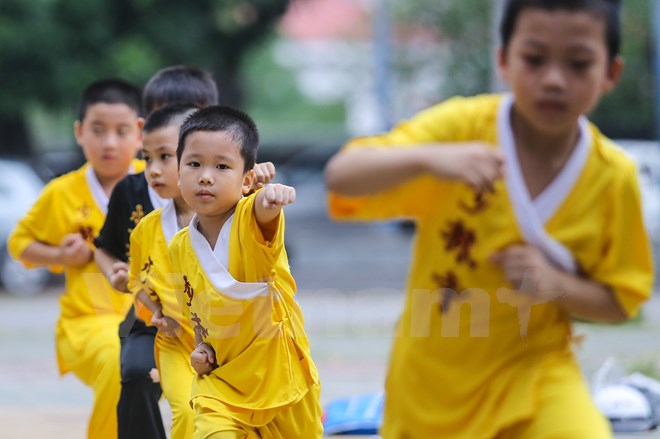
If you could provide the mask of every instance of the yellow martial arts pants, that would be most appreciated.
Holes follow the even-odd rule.
[[[117,405],[121,389],[120,370],[120,340],[118,334],[118,324],[121,317],[105,319],[101,324],[90,319],[87,329],[88,333],[83,342],[77,346],[73,345],[70,338],[63,333],[57,333],[56,344],[60,363],[75,374],[83,383],[92,388],[94,395],[94,402],[88,426],[88,439],[117,439]]]
[[[172,420],[171,439],[191,439],[193,435],[194,410],[190,407],[191,393],[191,388],[195,373],[190,363],[190,352],[186,352],[185,348],[178,338],[171,338],[158,334],[156,341],[156,354],[163,393],[168,401],[172,411]]]
[[[321,420],[322,413],[319,399],[320,395],[320,386],[313,386],[302,400],[290,407],[284,408],[267,424],[257,427],[246,425],[231,417],[229,413],[220,413],[207,409],[196,404],[195,427],[194,439],[319,439],[324,435]]]

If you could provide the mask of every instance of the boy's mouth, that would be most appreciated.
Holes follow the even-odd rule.
[[[196,195],[197,197],[202,199],[204,200],[213,198],[214,196],[210,191],[206,190],[201,190],[196,193]]]
[[[542,100],[537,103],[538,108],[542,110],[542,111],[561,112],[565,111],[567,109],[567,105],[563,102],[552,100]]]

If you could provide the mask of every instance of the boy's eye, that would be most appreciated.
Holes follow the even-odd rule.
[[[190,161],[192,162],[187,163],[187,166],[195,168],[201,167],[200,166],[199,162],[195,161]]]
[[[168,153],[165,153],[161,154],[161,160],[163,160],[163,161],[168,159],[173,156],[172,155]]]
[[[574,70],[581,71],[588,69],[591,65],[591,61],[587,60],[577,60],[571,62],[571,66]]]
[[[218,169],[225,170],[230,168],[225,164],[220,164],[216,166]]]
[[[527,54],[529,55],[523,55],[523,60],[526,61],[524,62],[530,66],[535,67],[540,66],[543,62],[544,61],[542,57],[543,56],[535,55],[531,55]]]
[[[128,133],[128,129],[124,128],[118,130],[118,135],[121,137],[125,137]]]
[[[143,158],[146,164],[147,162],[147,164],[151,163],[152,160],[151,159],[149,156],[143,156]]]
[[[97,135],[101,135],[105,133],[103,132],[105,131],[102,127],[96,126],[92,128],[92,132]]]

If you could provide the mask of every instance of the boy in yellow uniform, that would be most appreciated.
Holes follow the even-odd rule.
[[[584,118],[617,81],[623,68],[619,56],[619,5],[615,0],[507,0],[502,23],[502,46],[497,57],[500,71],[513,93],[451,99],[423,112],[385,134],[353,140],[329,162],[326,171],[331,215],[340,220],[383,220],[408,217],[416,221],[417,233],[405,304],[394,343],[386,387],[386,404],[382,434],[385,439],[446,437],[454,439],[531,438],[611,438],[607,424],[593,405],[571,349],[571,317],[614,323],[634,316],[652,289],[652,263],[642,218],[636,170],[630,159]]]
[[[163,392],[171,407],[173,417],[171,435],[172,439],[192,438],[194,413],[190,405],[190,387],[195,373],[190,364],[189,356],[195,347],[194,333],[188,320],[182,320],[182,301],[177,300],[173,286],[172,269],[167,246],[176,232],[189,223],[193,213],[182,198],[178,185],[176,150],[180,124],[196,107],[176,105],[161,108],[148,117],[143,130],[143,156],[146,163],[145,176],[148,184],[162,198],[167,200],[165,207],[156,210],[144,217],[130,235],[130,266],[128,288],[154,315],[143,317],[147,322],[151,322],[161,329],[157,333],[155,345],[156,357]]]
[[[322,434],[318,374],[311,359],[301,311],[294,299],[295,282],[290,273],[284,242],[284,221],[282,207],[295,201],[295,189],[281,185],[268,185],[254,194],[246,196],[253,184],[258,135],[254,122],[245,114],[227,107],[209,107],[192,114],[182,125],[177,152],[179,163],[179,182],[183,198],[196,213],[189,227],[176,234],[170,245],[170,253],[178,283],[177,288],[195,332],[197,347],[191,356],[191,362],[198,374],[192,385],[192,404],[195,410],[194,438],[320,438]]]
[[[88,438],[117,438],[116,406],[120,389],[119,366],[119,341],[116,335],[117,328],[130,305],[130,297],[112,289],[93,261],[93,240],[103,224],[107,208],[108,198],[115,184],[130,172],[141,170],[142,162],[133,160],[141,144],[141,129],[144,121],[139,117],[141,106],[140,90],[121,80],[101,80],[86,87],[81,100],[79,118],[75,125],[75,136],[88,162],[79,169],[55,179],[48,184],[28,214],[20,221],[8,240],[10,254],[28,266],[46,266],[65,272],[65,291],[60,300],[61,313],[56,328],[56,345],[59,368],[62,374],[71,371],[94,391],[94,405],[88,427]]]

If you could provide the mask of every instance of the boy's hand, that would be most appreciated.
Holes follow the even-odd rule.
[[[111,268],[111,273],[109,279],[111,286],[116,290],[124,292],[128,292],[128,276],[129,266],[125,263],[120,261],[113,264]]]
[[[216,362],[214,349],[208,344],[202,341],[191,354],[191,364],[194,370],[201,376],[209,374],[214,369],[218,367]]]
[[[62,240],[59,246],[61,254],[62,264],[73,267],[81,267],[90,262],[93,256],[93,251],[83,237],[78,233],[73,233],[65,236]]]
[[[475,144],[462,146],[430,147],[424,152],[430,156],[424,161],[428,172],[440,178],[450,180],[460,180],[465,182],[476,190],[490,189],[495,181],[503,176],[503,169],[504,161],[501,152],[483,144],[475,143]]]
[[[264,195],[262,202],[263,207],[267,209],[272,209],[285,206],[291,204],[295,201],[296,193],[294,188],[292,187],[280,184],[268,184],[263,190]]]
[[[252,187],[252,192],[263,187],[275,178],[276,172],[274,164],[272,162],[256,163],[253,169],[255,173],[255,178]]]
[[[555,267],[537,248],[525,245],[515,245],[508,248],[491,256],[491,261],[500,266],[504,272],[505,276],[514,288],[518,288],[533,295],[555,297],[561,290],[558,280],[563,272]]]
[[[181,326],[177,321],[170,317],[166,316],[162,313],[162,308],[153,313],[151,321],[152,325],[156,327],[164,335],[170,337],[177,337],[181,335]]]

